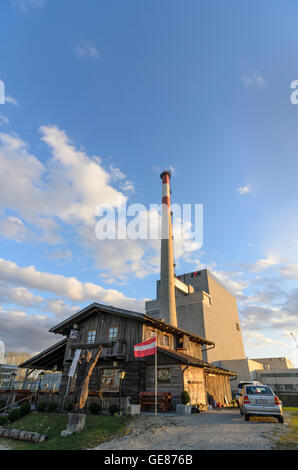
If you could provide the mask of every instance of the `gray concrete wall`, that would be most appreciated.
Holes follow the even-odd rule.
[[[194,293],[186,295],[176,292],[176,301],[178,324],[180,328],[203,337],[211,341],[215,342],[215,348],[205,352],[203,355],[203,359],[209,362],[223,360],[244,359],[245,355],[242,337],[240,321],[235,297],[218,281],[206,270],[202,270],[197,276],[193,277],[190,273],[179,276],[182,282],[191,284],[195,289]],[[146,313],[157,319],[162,318],[159,300],[146,302]]]

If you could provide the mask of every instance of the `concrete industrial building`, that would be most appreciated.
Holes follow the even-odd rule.
[[[238,382],[246,380],[256,380],[271,387],[274,392],[279,393],[298,393],[298,369],[293,367],[292,361],[284,357],[276,357],[274,358],[261,358],[234,360],[228,360],[216,361],[215,363],[218,367],[229,368],[237,373],[237,380],[230,383],[233,391],[236,389]]]
[[[209,362],[214,362],[220,360],[245,359],[245,356],[238,311],[235,297],[223,286],[209,270],[205,269],[192,273],[188,273],[175,277],[175,295],[178,327],[186,330],[203,337],[211,339],[215,344],[215,348],[206,350],[203,354],[203,359]],[[157,299],[155,300],[146,302],[146,313],[156,319],[164,319],[164,313],[161,307],[160,294],[160,281],[157,281]]]

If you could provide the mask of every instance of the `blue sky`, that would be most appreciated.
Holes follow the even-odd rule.
[[[154,298],[158,267],[158,249],[150,243],[99,243],[94,234],[96,204],[125,197],[128,203],[160,203],[161,187],[158,173],[165,167],[173,167],[172,202],[204,204],[204,241],[202,249],[185,252],[181,247],[176,247],[177,274],[207,266],[237,297],[246,351],[248,357],[286,356],[297,362],[297,354],[291,332],[297,335],[298,280],[297,159],[296,140],[298,121],[298,107],[290,102],[290,83],[298,78],[297,59],[297,3],[293,1],[189,1],[163,0],[158,1],[36,0],[5,0],[1,6],[0,55],[0,78],[5,84],[7,102],[0,106],[0,244],[0,318],[1,322],[0,337],[10,349],[38,351],[56,339],[46,332],[50,326],[93,300],[139,310],[147,298]]]

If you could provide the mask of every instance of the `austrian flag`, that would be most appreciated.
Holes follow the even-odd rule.
[[[137,357],[143,357],[152,355],[156,354],[157,348],[156,336],[154,336],[154,337],[142,343],[140,343],[134,346],[134,356]]]

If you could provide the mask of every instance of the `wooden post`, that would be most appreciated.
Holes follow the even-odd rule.
[[[157,329],[156,332],[156,344],[155,361],[155,416],[157,416],[157,377],[158,379],[157,374]]]

